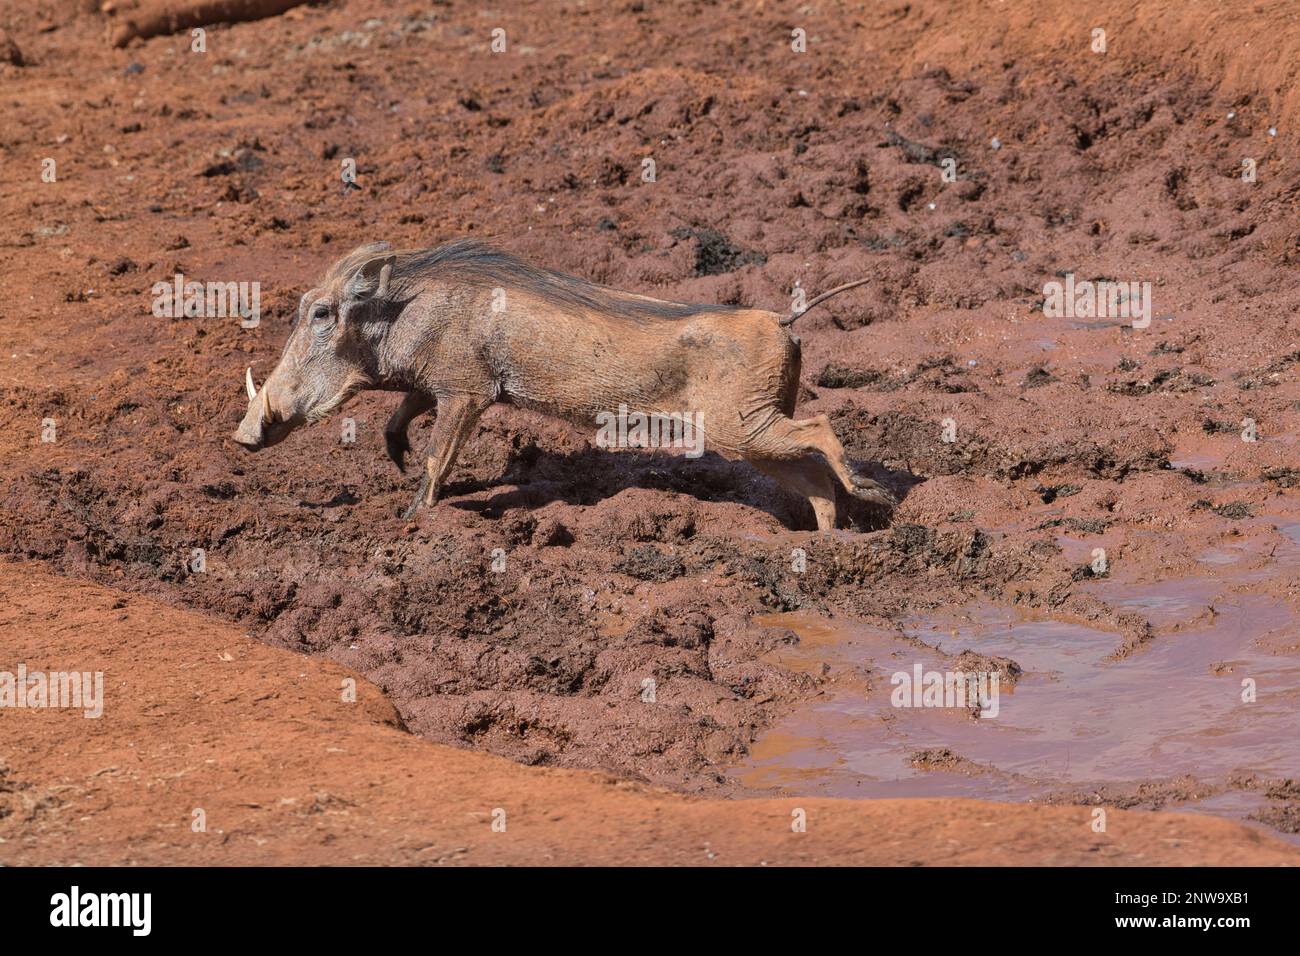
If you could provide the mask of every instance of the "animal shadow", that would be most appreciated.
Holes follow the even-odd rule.
[[[807,499],[790,492],[746,462],[729,460],[711,452],[696,459],[660,451],[585,449],[560,455],[530,446],[513,455],[505,474],[496,480],[453,482],[443,491],[444,500],[479,493],[501,485],[513,486],[489,497],[447,502],[495,520],[511,509],[533,509],[555,501],[588,507],[630,488],[670,491],[707,502],[736,502],[767,513],[791,530],[816,529],[815,515]],[[876,530],[888,526],[889,512],[836,489],[840,526],[860,531]],[[851,462],[860,472],[888,488],[901,501],[913,487],[923,480],[909,473],[890,471],[874,464]]]

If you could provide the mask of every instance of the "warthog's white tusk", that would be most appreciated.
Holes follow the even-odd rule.
[[[245,383],[249,398],[252,399],[257,397],[257,392],[251,372],[251,366],[246,369],[246,381]]]

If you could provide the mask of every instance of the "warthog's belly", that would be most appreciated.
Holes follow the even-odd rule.
[[[792,373],[797,378],[798,351],[773,314],[756,310],[697,314],[688,319],[635,323],[625,320],[556,325],[536,330],[535,336],[512,336],[498,357],[503,398],[515,404],[569,420],[578,425],[596,427],[598,416],[626,411],[664,415],[688,415],[707,420],[709,435],[730,446],[743,445],[744,423],[758,408],[780,407]]]

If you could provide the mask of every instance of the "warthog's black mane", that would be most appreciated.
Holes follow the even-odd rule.
[[[736,310],[737,306],[650,301],[598,285],[587,280],[535,266],[479,240],[466,239],[451,242],[430,250],[398,253],[392,276],[398,290],[409,294],[420,279],[442,279],[464,281],[483,286],[522,290],[551,305],[576,312],[591,311],[639,320],[667,320],[687,318],[704,312]]]

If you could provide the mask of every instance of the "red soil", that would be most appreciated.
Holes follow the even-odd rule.
[[[473,860],[687,861],[723,846],[733,861],[1280,862],[1292,851],[1224,821],[1116,812],[1102,850],[1077,809],[981,804],[805,801],[837,823],[791,848],[788,801],[708,802],[667,795],[646,784],[720,796],[739,791],[726,774],[772,722],[824,692],[835,675],[787,669],[770,652],[792,638],[753,615],[797,608],[894,627],[900,619],[978,600],[1113,632],[1116,668],[1171,630],[1090,590],[1064,532],[1107,550],[1117,584],[1212,574],[1294,613],[1300,592],[1283,528],[1299,521],[1300,218],[1295,149],[1300,20],[1287,4],[1097,3],[1084,20],[1070,2],[823,4],[807,14],[774,4],[520,4],[491,17],[469,3],[330,3],[210,31],[201,55],[182,33],[113,48],[107,37],[131,9],[101,16],[70,0],[7,8],[2,15],[4,272],[0,274],[0,553],[127,593],[157,629],[146,642],[104,591],[10,566],[2,670],[17,661],[105,662],[119,702],[101,722],[0,710],[8,772],[0,852],[27,861],[450,860],[457,845]],[[359,441],[343,446],[331,421],[252,459],[227,440],[244,408],[243,367],[263,378],[275,362],[300,295],[332,260],[365,240],[415,246],[486,234],[525,258],[634,292],[783,309],[796,281],[811,294],[860,276],[877,279],[804,317],[804,414],[828,413],[847,449],[905,499],[886,528],[860,513],[836,536],[813,536],[810,510],[741,463],[599,450],[583,430],[502,408],[484,417],[439,505],[413,525],[398,517],[415,488],[384,459],[381,426],[396,399],[369,395],[352,409]],[[1153,325],[1045,319],[1042,285],[1064,273],[1153,283]],[[202,280],[262,282],[262,323],[151,316],[152,285],[179,273]],[[374,682],[358,707],[339,711],[322,689],[346,671]],[[1206,569],[1201,554],[1244,544],[1254,557],[1231,572]],[[478,816],[495,806],[522,807],[507,845]],[[228,837],[192,840],[189,805],[206,806]],[[564,819],[577,805],[604,822],[577,838]],[[625,781],[518,766],[471,749],[531,764],[614,773]],[[1295,629],[1271,636],[1270,653],[1300,655]],[[1300,767],[1295,741],[1278,739],[1273,763]],[[809,54],[789,51],[793,28],[807,30]],[[938,160],[956,158],[958,182],[941,181]],[[807,572],[789,572],[793,547],[808,550]],[[1090,51],[1092,27],[1107,29],[1107,53]],[[497,25],[510,39],[505,54],[487,47]],[[657,681],[657,705],[639,699],[646,677]],[[488,571],[495,548],[509,554],[503,574]],[[644,157],[656,160],[656,183],[640,181]],[[679,814],[681,841],[655,821]],[[188,566],[194,548],[208,553],[204,574]],[[339,179],[350,157],[360,189]],[[354,755],[324,768],[331,746]],[[1239,440],[1248,417],[1262,440]]]
[[[346,668],[267,647],[212,619],[90,584],[69,583],[29,565],[0,565],[0,623],[6,650],[35,669],[100,669],[106,676],[104,716],[91,720],[70,711],[0,711],[7,758],[0,766],[0,864],[596,864],[785,865],[798,864],[1294,864],[1300,852],[1231,822],[1200,816],[1111,811],[1104,834],[1093,833],[1087,807],[1023,807],[964,800],[701,800],[594,773],[521,767],[507,760],[424,742],[402,731],[397,714],[377,688],[358,677],[356,703],[341,701]],[[793,811],[802,809],[807,832],[792,832]],[[206,831],[193,830],[194,810],[204,811]],[[504,810],[505,832],[492,830],[496,810]]]

